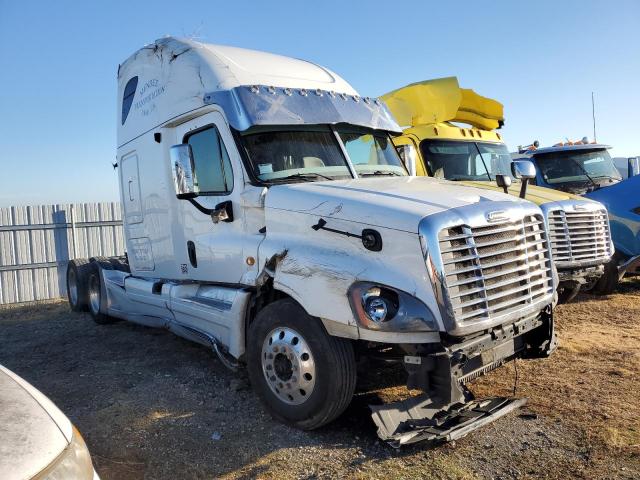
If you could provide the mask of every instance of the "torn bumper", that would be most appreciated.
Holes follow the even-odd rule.
[[[471,401],[453,406],[446,411],[433,406],[433,401],[426,394],[400,402],[379,406],[372,406],[372,417],[378,429],[378,436],[395,448],[408,444],[424,441],[435,443],[452,441],[463,437],[474,430],[492,422],[518,408],[526,404],[527,400],[523,399],[497,397]]]
[[[550,307],[541,313],[466,339],[443,339],[442,347],[430,350],[425,345],[405,345],[404,366],[408,373],[407,388],[423,390],[424,394],[401,401],[379,406],[371,406],[373,419],[378,428],[378,436],[395,447],[422,440],[435,441],[450,441],[463,436],[479,427],[500,417],[524,404],[527,400],[497,397],[477,401],[466,387],[466,383],[516,358],[537,358],[546,357],[554,351],[557,344],[554,330],[552,311]]]

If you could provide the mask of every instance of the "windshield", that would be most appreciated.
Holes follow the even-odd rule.
[[[376,175],[408,175],[396,153],[390,138],[386,133],[374,133],[370,131],[358,131],[341,128],[336,129],[338,136],[328,127],[318,127],[313,129],[295,129],[263,131],[243,135],[243,144],[255,175],[259,179],[266,182],[277,182],[344,179],[352,177],[347,160],[343,152],[343,146],[359,176]]]
[[[607,150],[582,151],[567,151],[536,155],[535,159],[543,177],[550,184],[556,184],[578,182],[584,182],[589,183],[604,179],[611,180],[621,180],[621,176],[619,172],[615,167]]]
[[[374,134],[364,132],[350,131],[339,129],[338,132],[358,176],[383,175],[392,175],[405,176],[407,173],[400,159],[390,138],[387,134],[379,133]]]
[[[511,177],[510,167],[512,160],[506,145],[483,142],[457,141],[433,140],[425,140],[420,143],[421,152],[429,174],[435,177],[451,180],[494,180],[496,174],[502,174]]]

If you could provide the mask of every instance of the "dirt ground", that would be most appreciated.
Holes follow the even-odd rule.
[[[481,429],[458,442],[430,449],[420,445],[395,451],[378,440],[367,406],[372,393],[360,393],[339,420],[316,432],[300,432],[273,421],[259,403],[243,376],[228,371],[209,350],[168,333],[123,322],[105,326],[95,325],[87,314],[73,314],[63,302],[0,311],[0,363],[20,374],[51,398],[77,425],[90,448],[96,469],[103,479],[126,479],[371,478],[496,478],[640,478],[640,279],[624,282],[619,293],[608,297],[581,296],[576,302],[557,308],[555,317],[560,339],[560,349],[548,360],[518,361],[517,395],[529,397],[529,406]],[[516,376],[513,364],[492,372],[471,387],[477,395],[511,394]],[[394,395],[392,388],[380,395]]]

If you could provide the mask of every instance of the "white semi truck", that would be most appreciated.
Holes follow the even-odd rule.
[[[246,367],[254,389],[274,417],[302,429],[314,429],[334,420],[350,403],[356,384],[356,362],[374,356],[405,365],[408,387],[425,393],[394,403],[371,407],[380,437],[395,445],[422,440],[453,440],[517,407],[524,401],[507,397],[475,400],[464,384],[514,358],[547,357],[555,348],[552,309],[556,279],[542,213],[537,206],[520,198],[430,178],[409,177],[390,139],[401,131],[381,101],[361,96],[338,75],[316,64],[277,55],[168,37],[138,50],[118,68],[118,163],[127,257],[78,259],[69,263],[67,278],[70,306],[77,311],[87,308],[98,324],[120,319],[163,328],[212,348],[227,367]]]

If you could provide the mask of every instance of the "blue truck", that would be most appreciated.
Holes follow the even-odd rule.
[[[640,157],[632,157],[628,159],[626,180],[616,167],[608,151],[611,147],[603,144],[591,143],[585,138],[581,141],[562,143],[549,147],[540,148],[537,142],[519,149],[517,157],[530,159],[536,165],[537,175],[534,181],[536,185],[581,195],[603,203],[608,210],[612,236],[616,252],[610,263],[606,266],[605,274],[592,289],[592,293],[609,294],[614,291],[618,282],[626,274],[640,274]]]

